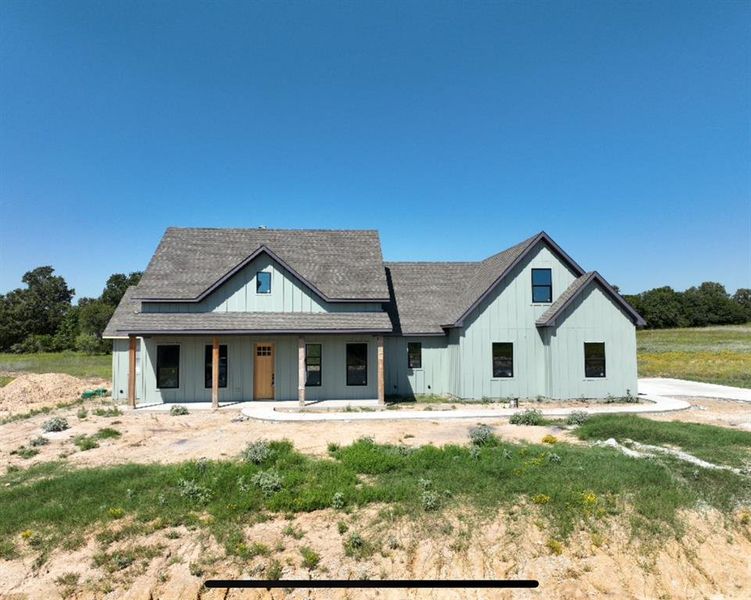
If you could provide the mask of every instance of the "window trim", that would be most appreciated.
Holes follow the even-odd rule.
[[[206,344],[204,352],[204,389],[213,389],[211,374],[212,376],[211,370],[213,367],[213,344]],[[219,362],[221,366],[221,360],[222,348],[225,348],[225,380],[223,386],[221,382],[221,367],[219,370],[220,375],[218,388],[225,389],[228,387],[229,375],[229,359],[228,344],[219,344]],[[207,383],[206,377],[207,373],[210,376]],[[209,359],[207,362],[206,358],[207,351]]]
[[[272,272],[270,271],[260,270],[256,272],[256,295],[261,295],[266,296],[272,294]],[[259,285],[260,281],[258,276],[263,273],[263,274],[267,274],[269,278],[269,283],[268,281],[269,288],[267,292],[263,292],[259,291]]]
[[[305,343],[305,387],[322,387],[322,363],[323,365],[322,356],[322,343]],[[319,346],[319,354],[318,358],[319,362],[318,364],[319,370],[319,379],[318,383],[314,383],[312,384],[308,382],[308,347],[314,345]]]
[[[604,341],[599,341],[597,342],[583,342],[584,375],[585,379],[603,379],[607,378],[607,360],[606,345]],[[602,345],[602,360],[603,362],[602,375],[587,375],[587,345]]]
[[[491,371],[493,379],[512,379],[515,377],[514,356],[514,342],[491,342]],[[511,347],[511,375],[496,375],[495,368],[495,354],[494,350],[496,345],[507,345]]]
[[[422,342],[407,342],[407,368],[411,370],[422,370]],[[419,363],[416,367],[412,364],[410,350],[410,346],[414,346],[415,344],[418,348],[419,353],[418,358]]]
[[[156,344],[156,358],[155,381],[156,389],[161,390],[167,390],[180,389],[180,375],[182,355],[181,348],[181,344],[168,343],[166,344]],[[160,372],[159,349],[161,347],[175,347],[178,349],[177,372],[177,381],[175,386],[160,386],[159,376]]]
[[[552,268],[548,267],[531,268],[531,281],[532,303],[535,304],[548,304],[552,303],[553,296],[552,275]],[[548,271],[550,274],[550,284],[541,285],[534,283],[535,279],[534,275],[536,271]],[[548,296],[548,300],[541,301],[535,300],[535,288],[547,288],[549,293]]]
[[[345,383],[346,387],[366,387],[368,384],[368,376],[369,362],[368,358],[369,352],[369,344],[366,342],[351,342],[345,344]],[[349,355],[348,350],[349,346],[354,346],[356,345],[365,346],[365,375],[363,383],[350,383],[349,374]]]

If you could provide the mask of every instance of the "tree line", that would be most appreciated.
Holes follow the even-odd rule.
[[[712,325],[740,324],[751,321],[751,288],[740,288],[731,296],[722,284],[714,282],[705,282],[698,286],[691,287],[681,293],[668,286],[653,289],[634,295],[623,295],[624,299],[640,313],[647,322],[647,328],[698,327]]]
[[[128,274],[116,273],[109,277],[99,298],[82,297],[76,305],[71,304],[75,293],[62,276],[56,275],[53,266],[40,266],[24,274],[22,281],[26,287],[13,290],[0,296],[0,351],[22,353],[74,350],[89,353],[111,352],[111,344],[102,338],[102,334],[114,311],[128,287],[138,283],[143,273],[133,272]]]

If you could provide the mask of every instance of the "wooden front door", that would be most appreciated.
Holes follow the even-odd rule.
[[[274,368],[274,348],[272,344],[268,343],[259,343],[255,345],[254,362],[254,400],[273,400],[275,379]]]

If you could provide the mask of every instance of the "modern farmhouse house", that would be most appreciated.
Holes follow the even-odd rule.
[[[280,400],[363,399],[430,394],[471,399],[516,397],[591,398],[637,394],[635,327],[645,322],[597,272],[586,272],[543,232],[480,262],[384,262],[377,231],[168,228],[139,284],[127,291],[104,334],[113,341],[113,396],[136,404]]]

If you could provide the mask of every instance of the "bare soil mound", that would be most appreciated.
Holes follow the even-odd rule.
[[[81,379],[65,374],[50,373],[46,374],[28,374],[21,374],[5,386],[0,389],[0,419],[19,413],[24,413],[34,409],[39,409],[45,407],[53,407],[58,404],[71,402],[79,398],[82,392],[93,387],[99,387],[103,382],[99,380]]]

